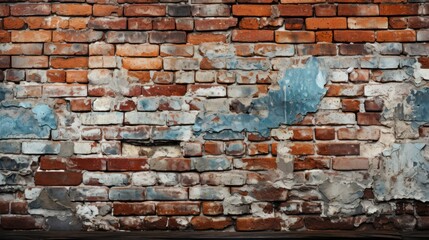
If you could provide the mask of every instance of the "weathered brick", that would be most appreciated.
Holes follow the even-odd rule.
[[[41,15],[49,15],[51,12],[51,6],[50,4],[36,3],[27,3],[23,4],[15,4],[10,6],[10,14],[13,16],[22,16]]]
[[[87,4],[53,4],[52,7],[52,12],[60,16],[90,16],[92,13],[92,6]]]
[[[341,4],[339,5],[338,6],[338,16],[375,16],[379,15],[379,6],[375,4]]]
[[[265,230],[278,231],[281,229],[281,220],[278,218],[265,218],[245,217],[239,217],[238,219],[237,217],[235,229],[238,231],[261,231]]]
[[[155,203],[150,202],[138,203],[129,203],[115,202],[113,205],[113,215],[118,216],[133,216],[150,215],[155,214]]]
[[[136,187],[113,187],[109,189],[109,199],[115,201],[140,201],[145,200],[145,190],[144,188]]]
[[[275,34],[275,41],[279,43],[310,43],[315,42],[315,34],[314,32],[306,31],[276,31]]]
[[[124,15],[127,16],[165,16],[166,14],[166,9],[165,5],[156,5],[136,4],[132,4],[130,5],[126,5],[124,8]]]
[[[221,187],[201,186],[197,186],[189,188],[189,199],[194,200],[222,200],[230,195],[229,188],[225,187]]]
[[[156,207],[156,211],[157,215],[177,216],[192,215],[198,215],[200,212],[200,203],[198,202],[161,202],[163,203],[158,203]]]
[[[148,200],[167,200],[172,201],[183,200],[187,200],[188,196],[188,189],[186,188],[172,187],[162,187],[159,186],[155,187],[147,187],[146,190],[146,195]]]
[[[273,41],[274,39],[274,31],[270,30],[233,30],[232,33],[232,41],[241,42],[262,42]]]
[[[197,216],[192,218],[191,223],[193,229],[198,230],[221,230],[226,228],[231,225],[232,225],[233,222],[231,218],[225,217],[218,217],[214,218],[201,216]]]

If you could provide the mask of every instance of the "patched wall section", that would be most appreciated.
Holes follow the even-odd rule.
[[[21,1],[12,3],[0,1],[0,228],[6,230],[151,230],[240,231],[381,230],[396,231],[425,230],[429,228],[428,186],[429,136],[429,33],[429,5],[425,0],[390,1],[248,0],[139,1],[135,0],[72,0],[53,2]]]

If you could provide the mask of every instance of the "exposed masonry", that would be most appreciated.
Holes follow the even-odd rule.
[[[429,229],[429,57],[429,3],[425,0],[190,0],[104,0],[10,1],[0,0],[0,228],[7,230],[199,230],[236,231],[376,230],[403,231]]]

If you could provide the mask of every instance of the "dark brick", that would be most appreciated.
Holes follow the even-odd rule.
[[[182,17],[191,16],[191,6],[189,5],[169,5],[167,9],[168,15],[176,17]]]

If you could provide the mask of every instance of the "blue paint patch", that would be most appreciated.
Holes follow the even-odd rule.
[[[50,130],[57,128],[56,118],[53,110],[47,104],[39,104],[31,108],[31,104],[22,102],[17,104],[18,103],[3,103],[0,109],[0,139],[29,138],[48,138],[50,134]]]
[[[192,159],[195,169],[200,172],[207,171],[220,171],[227,170],[231,168],[231,161],[228,159],[224,157],[203,157],[199,158],[194,158]]]
[[[206,140],[220,140],[224,141],[229,140],[242,140],[245,138],[244,134],[240,132],[236,132],[229,130],[224,130],[218,133],[208,133],[203,136],[203,139]]]
[[[264,136],[270,135],[270,129],[275,128],[282,124],[293,124],[302,120],[307,113],[317,111],[318,106],[322,98],[326,92],[325,86],[327,79],[327,74],[320,66],[317,58],[310,58],[304,68],[291,68],[286,71],[282,79],[278,82],[280,90],[270,90],[267,96],[253,100],[248,112],[243,114],[200,113],[197,117],[193,130],[198,135],[202,133],[218,133],[224,130],[230,130],[234,132],[240,132],[245,130],[249,132],[257,132]]]
[[[424,88],[420,90],[412,90],[400,108],[400,114],[401,120],[417,122],[421,122],[424,123],[429,122],[429,88]]]
[[[165,128],[163,127],[156,129],[153,133],[152,138],[153,140],[170,141],[186,141],[190,139],[192,135],[192,128],[189,126],[172,126],[174,127],[169,127]]]

